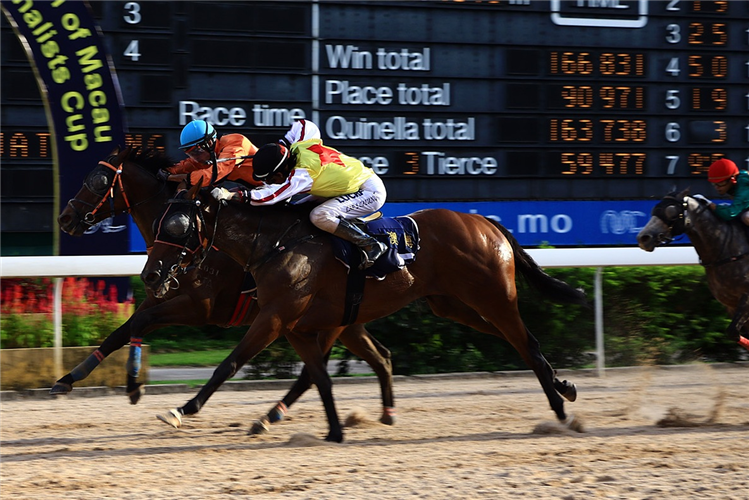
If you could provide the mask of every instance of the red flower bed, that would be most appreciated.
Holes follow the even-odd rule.
[[[62,293],[63,345],[90,345],[97,344],[125,321],[132,313],[134,306],[133,298],[119,303],[116,285],[107,286],[106,281],[71,277],[64,280]],[[54,281],[48,278],[39,279],[0,279],[0,347],[47,347],[53,344],[53,335]]]

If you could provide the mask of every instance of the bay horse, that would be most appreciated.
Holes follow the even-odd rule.
[[[640,249],[651,252],[658,246],[670,243],[677,236],[686,234],[696,251],[705,270],[708,286],[713,296],[724,306],[732,319],[726,334],[749,350],[749,332],[746,327],[749,318],[749,228],[739,221],[726,222],[719,218],[703,203],[689,195],[689,188],[679,193],[673,192],[668,194],[652,209],[651,218],[638,234],[637,238]]]
[[[194,261],[205,258],[216,247],[253,273],[257,283],[259,312],[241,343],[247,347],[230,355],[238,365],[261,351],[281,335],[285,335],[310,371],[310,375],[321,396],[329,425],[326,441],[342,442],[343,435],[332,395],[332,384],[324,365],[324,354],[334,342],[345,309],[346,269],[332,254],[330,236],[309,223],[309,207],[254,207],[240,203],[220,203],[201,190],[199,183],[181,198],[171,200],[160,218],[155,243],[140,278],[158,297],[169,293],[173,277]],[[562,396],[573,402],[576,398],[575,385],[556,378],[556,372],[541,353],[539,343],[526,327],[519,314],[515,275],[516,268],[536,288],[552,299],[587,305],[584,293],[546,274],[505,228],[484,216],[431,208],[411,214],[419,229],[420,249],[414,262],[380,280],[367,279],[356,323],[364,323],[393,313],[416,299],[425,298],[434,313],[506,340],[515,348],[537,377],[557,418],[563,425],[582,431],[579,421],[565,412]]]
[[[65,394],[71,391],[75,381],[83,379],[102,359],[132,340],[126,387],[132,404],[136,404],[143,393],[142,384],[137,382],[140,349],[134,349],[145,335],[158,328],[173,325],[199,326],[204,325],[234,326],[251,324],[258,313],[258,307],[248,294],[242,294],[245,271],[223,252],[212,252],[201,264],[179,278],[179,287],[173,287],[167,295],[156,297],[148,288],[146,299],[123,325],[111,333],[87,360],[55,383],[50,394]],[[160,180],[157,176],[158,171],[174,164],[170,159],[153,151],[143,151],[129,147],[123,150],[115,149],[107,159],[100,162],[85,178],[83,186],[57,218],[62,231],[74,236],[81,236],[88,227],[117,214],[130,213],[150,249],[154,241],[154,222],[177,187],[177,183]],[[378,377],[382,394],[383,412],[381,422],[391,425],[396,421],[392,385],[392,365],[389,351],[368,333],[363,324],[335,328],[342,343],[353,353],[367,362]],[[168,415],[168,423],[177,426],[181,424],[181,416],[197,413],[219,386],[236,373],[244,365],[234,361],[241,356],[244,343],[239,343],[231,361],[221,364],[195,397],[183,407],[180,415]],[[267,424],[280,420],[285,412],[311,385],[309,370],[305,367],[287,395],[252,427],[256,433],[268,430]]]

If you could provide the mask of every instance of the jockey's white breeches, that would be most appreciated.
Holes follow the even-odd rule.
[[[310,219],[313,224],[322,230],[333,233],[338,226],[339,218],[350,219],[368,215],[380,209],[386,201],[387,193],[383,182],[377,175],[373,175],[363,183],[359,190],[353,193],[332,198],[325,201],[313,209],[310,214]]]

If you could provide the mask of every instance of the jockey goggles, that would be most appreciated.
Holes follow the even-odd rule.
[[[193,157],[201,154],[206,152],[210,152],[210,148],[204,144],[198,144],[188,148],[184,150],[188,156]]]

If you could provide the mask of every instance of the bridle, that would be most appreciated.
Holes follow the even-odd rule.
[[[691,221],[688,215],[688,204],[685,198],[680,200],[674,196],[668,195],[652,209],[651,216],[658,218],[667,226],[667,231],[657,234],[656,246],[670,244],[674,239],[674,237],[685,234],[689,227],[691,227]]]
[[[173,198],[167,201],[169,207],[160,220],[156,231],[154,243],[160,243],[181,248],[177,262],[171,266],[165,279],[165,283],[172,281],[175,283],[174,289],[179,288],[179,282],[177,278],[179,274],[186,274],[194,268],[201,266],[213,245],[217,230],[220,210],[224,203],[219,203],[214,223],[213,232],[210,241],[205,235],[204,229],[206,224],[203,212],[203,203],[198,199]],[[180,209],[175,213],[170,213],[172,205],[180,205],[187,206],[187,214]],[[175,229],[179,229],[180,222],[182,222],[182,234],[175,234]],[[197,259],[191,258],[185,262],[188,255],[193,256],[198,255]],[[184,225],[185,218],[188,222],[186,229]],[[190,245],[195,240],[196,244]]]
[[[211,249],[219,250],[214,244],[217,233],[220,210],[228,202],[220,201],[217,205],[217,210],[213,225],[213,232],[209,240],[203,228],[207,227],[203,212],[207,206],[197,198],[193,199],[175,198],[167,201],[169,206],[159,222],[154,243],[159,243],[180,248],[180,253],[176,263],[170,267],[164,280],[165,284],[173,281],[176,286],[170,288],[179,288],[178,275],[187,273],[195,267],[199,267],[206,258]],[[307,234],[283,243],[288,234],[302,221],[298,219],[288,226],[267,252],[253,262],[248,261],[243,268],[247,272],[254,272],[276,256],[289,251],[301,244],[310,242],[315,238],[315,234]],[[250,259],[257,253],[261,228],[264,219],[262,215],[258,218],[258,224],[255,230],[250,255]],[[178,205],[187,206],[187,210],[171,210],[171,205]],[[197,259],[191,257],[186,261],[187,257],[198,255]],[[176,234],[176,230],[180,230],[180,234]]]
[[[657,238],[657,245],[665,245],[673,241],[673,236],[679,236],[685,233],[692,225],[692,221],[688,214],[688,204],[685,198],[681,203],[675,196],[666,196],[662,201],[653,208],[651,215],[658,218],[666,224],[668,228],[668,236],[665,236],[666,233],[660,233]],[[749,252],[738,255],[734,255],[709,262],[705,262],[700,259],[700,264],[704,267],[715,267],[734,262],[749,256]],[[693,212],[695,216],[699,215],[707,209],[706,205],[700,204],[700,207]],[[669,208],[674,208],[681,205],[681,210],[676,214],[669,214]],[[722,243],[718,246],[723,247]]]
[[[105,204],[109,201],[109,217],[114,217],[121,214],[130,214],[134,208],[141,204],[146,203],[159,194],[166,186],[166,182],[164,182],[161,190],[152,197],[131,205],[122,181],[122,175],[124,167],[123,161],[118,165],[114,165],[117,155],[113,155],[105,160],[99,161],[97,167],[86,178],[83,183],[83,187],[92,194],[101,198],[97,204],[93,204],[77,198],[70,199],[67,204],[76,214],[81,222],[90,227],[96,224],[96,216]],[[98,167],[103,167],[115,173],[110,180],[108,174],[109,185],[103,188],[94,186],[90,184],[92,178]],[[125,204],[125,209],[119,212],[115,211],[115,188],[118,188]],[[91,209],[82,216],[74,202],[83,206]]]
[[[78,216],[80,221],[89,227],[94,225],[96,216],[99,211],[107,201],[109,201],[110,211],[110,216],[113,217],[117,214],[114,207],[114,189],[118,186],[127,207],[124,213],[130,213],[131,207],[121,179],[122,170],[122,166],[114,166],[112,163],[116,156],[111,156],[105,161],[98,161],[98,165],[114,171],[114,175],[109,186],[103,189],[94,187],[89,183],[95,170],[85,178],[83,185],[91,194],[101,197],[97,205],[75,198],[70,199],[67,204]],[[86,214],[82,216],[73,202],[91,208]]]

